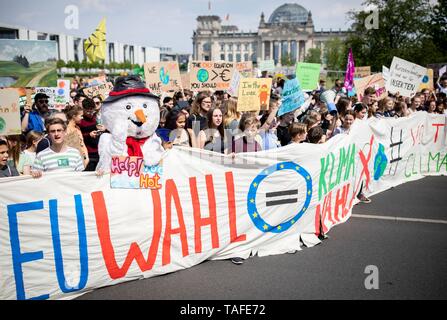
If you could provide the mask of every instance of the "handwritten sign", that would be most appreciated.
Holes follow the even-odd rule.
[[[236,68],[239,73],[244,77],[252,77],[253,75],[253,62],[251,61],[246,61],[242,62],[237,62],[236,64]]]
[[[356,90],[358,99],[360,102],[363,98],[365,89],[369,87],[373,87],[376,92],[376,100],[380,100],[387,97],[387,92],[385,86],[385,82],[381,73],[379,73],[364,78],[358,79],[354,79],[354,83]]]
[[[238,91],[239,93],[238,98],[237,111],[257,111],[261,109],[267,109],[269,104],[272,82],[272,78],[241,78]]]
[[[0,135],[14,135],[21,134],[20,108],[19,107],[19,94],[16,89],[0,89]]]
[[[108,96],[110,92],[113,88],[113,84],[109,82],[104,84],[103,84],[86,88],[83,89],[84,94],[89,98],[93,98],[97,96],[101,96],[104,101]]]
[[[105,75],[103,75],[90,79],[87,80],[87,87],[98,86],[107,83],[107,80]]]
[[[303,105],[305,101],[304,95],[301,88],[299,80],[296,78],[291,80],[287,80],[284,85],[284,88],[282,94],[282,103],[280,108],[278,112],[278,116],[291,112],[295,110]]]
[[[418,65],[399,58],[394,56],[390,69],[390,76],[387,83],[387,90],[393,94],[399,92],[401,96],[408,97],[412,97],[417,91],[424,77],[427,73],[427,69]]]
[[[228,94],[234,97],[236,97],[238,96],[239,88],[240,81],[242,78],[241,74],[236,70],[233,74],[230,85],[229,89],[227,91]]]
[[[175,61],[166,61],[168,62],[146,63],[144,65],[144,70],[145,74],[146,86],[153,92],[159,94],[163,92],[174,91],[182,91],[182,77],[181,79],[178,63]]]
[[[313,63],[298,63],[296,70],[296,75],[301,85],[302,90],[309,91],[315,90],[318,86],[320,74],[321,65]]]
[[[355,67],[354,79],[355,78],[363,78],[371,75],[371,67],[369,66],[365,66],[361,67]]]
[[[275,64],[274,60],[260,60],[258,64],[259,64],[259,67],[258,67],[261,72],[264,71],[273,72],[275,69]]]
[[[208,89],[217,90],[226,90],[229,88],[231,79],[234,72],[236,70],[234,62],[223,62],[201,61],[196,61],[191,63],[190,81],[190,85],[192,90],[204,90]]]
[[[181,77],[182,86],[184,89],[189,88],[190,88],[190,74],[188,73],[183,73],[180,75]]]
[[[162,174],[162,168],[160,165],[154,166],[145,166],[143,158],[139,157],[130,157],[116,156],[112,157],[111,174],[111,189],[146,189],[157,190],[163,188],[159,181]]]

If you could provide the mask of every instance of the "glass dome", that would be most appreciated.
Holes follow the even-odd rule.
[[[303,7],[295,3],[285,4],[277,8],[272,14],[269,19],[269,23],[306,23],[308,18],[308,11]]]

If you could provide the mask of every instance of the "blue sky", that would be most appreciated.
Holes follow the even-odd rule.
[[[0,23],[22,26],[33,30],[74,35],[87,38],[96,27],[102,17],[107,17],[107,41],[118,41],[138,45],[171,47],[177,52],[192,53],[192,35],[197,23],[196,19],[198,15],[214,14],[223,18],[229,13],[230,20],[223,23],[238,26],[241,31],[257,30],[261,12],[265,12],[266,21],[274,10],[282,4],[295,2],[312,11],[315,29],[347,29],[350,25],[345,13],[351,9],[362,10],[362,0],[303,0],[299,1],[275,0],[162,0],[42,0],[36,1],[24,0],[0,1]],[[79,9],[79,30],[67,30],[64,25],[67,16],[64,12],[67,5],[76,5]],[[207,9],[211,1],[211,12]]]

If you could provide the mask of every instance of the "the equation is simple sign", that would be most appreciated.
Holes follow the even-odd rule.
[[[190,82],[191,90],[204,90],[208,89],[217,90],[227,90],[230,86],[231,81],[234,71],[236,70],[234,62],[223,62],[201,61],[195,61],[191,63]]]

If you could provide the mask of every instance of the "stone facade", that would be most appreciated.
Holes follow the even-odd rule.
[[[223,25],[220,17],[213,15],[197,17],[198,26],[193,35],[193,60],[216,61],[220,60],[240,62],[245,61],[274,60],[280,67],[282,59],[286,57],[292,61],[303,61],[310,48],[321,48],[323,52],[325,42],[334,37],[345,39],[347,35],[347,31],[315,31],[311,12],[297,4],[284,4],[274,11],[266,23],[264,13],[261,14],[258,32],[240,32],[237,26]]]

